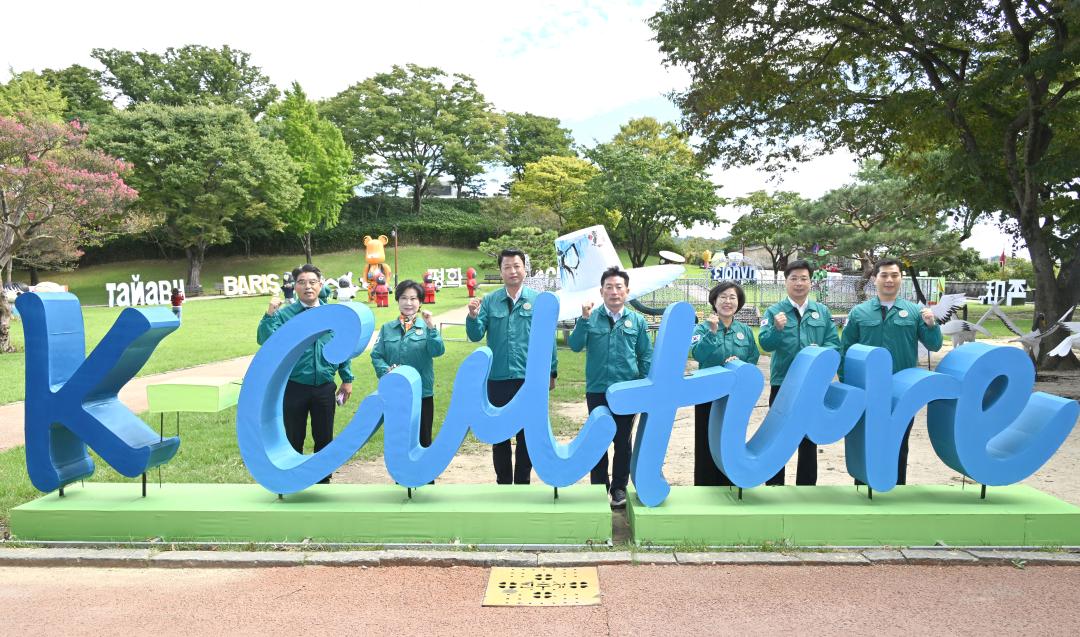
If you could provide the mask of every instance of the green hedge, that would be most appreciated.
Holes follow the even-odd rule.
[[[344,204],[338,226],[332,229],[317,231],[313,234],[314,251],[320,253],[360,248],[364,235],[389,237],[393,228],[397,226],[399,245],[435,245],[475,249],[482,241],[509,231],[511,223],[508,207],[499,199],[425,199],[420,215],[412,214],[410,198],[378,196],[353,197]],[[145,235],[119,237],[100,246],[87,248],[80,262],[82,266],[137,259],[183,258],[183,250],[161,246]],[[208,254],[219,256],[245,255],[250,249],[251,254],[296,254],[302,251],[297,237],[282,233],[277,233],[266,237],[253,239],[247,247],[241,240],[209,248]]]

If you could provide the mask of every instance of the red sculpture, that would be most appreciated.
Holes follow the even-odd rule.
[[[389,295],[390,290],[386,283],[386,278],[380,274],[376,279],[377,283],[374,288],[374,294],[377,307],[388,307]]]
[[[467,278],[466,285],[468,292],[468,297],[471,298],[475,297],[475,292],[478,286],[478,282],[476,278],[476,270],[471,267],[467,269]]]
[[[432,276],[430,273],[426,273],[423,280],[424,280],[423,288],[425,293],[423,303],[426,304],[434,304],[436,301],[436,285]]]

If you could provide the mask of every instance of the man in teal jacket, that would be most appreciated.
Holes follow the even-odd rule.
[[[329,363],[323,356],[323,349],[333,336],[326,333],[305,350],[291,372],[284,395],[283,416],[287,439],[297,452],[302,453],[307,433],[307,422],[310,414],[312,437],[316,454],[333,440],[334,419],[337,400],[342,404],[351,397],[353,377],[349,360],[337,365]],[[281,300],[274,297],[258,326],[257,341],[261,345],[282,325],[302,312],[320,305],[321,271],[313,265],[305,264],[298,271],[295,281],[297,302],[282,306]],[[339,391],[334,382],[335,374],[340,375],[342,382]],[[328,476],[319,482],[328,483],[331,478]]]
[[[797,260],[788,264],[784,271],[787,298],[771,306],[766,312],[761,322],[758,340],[763,350],[772,353],[770,364],[770,389],[769,406],[773,404],[794,357],[805,347],[816,346],[839,350],[840,342],[837,329],[826,306],[808,298],[811,287],[812,268],[806,260]],[[817,478],[817,446],[805,437],[799,445],[796,479],[796,485],[815,485]],[[784,468],[766,483],[772,485],[783,485],[785,481]]]
[[[601,278],[601,289],[604,305],[602,309],[594,311],[592,302],[582,306],[582,311],[569,338],[569,346],[575,353],[587,348],[585,376],[586,380],[586,402],[590,414],[597,406],[607,406],[606,391],[611,385],[619,382],[644,378],[649,372],[653,348],[647,332],[647,324],[643,316],[625,307],[629,291],[629,275],[617,266],[606,269]],[[591,484],[605,484],[608,488],[612,507],[625,506],[632,448],[630,439],[635,414],[614,415],[617,430],[613,440],[614,448],[610,481],[608,473],[608,457],[606,451],[591,473]]]
[[[469,299],[466,333],[470,341],[477,342],[487,336],[487,346],[492,350],[492,363],[487,385],[489,402],[496,407],[508,404],[524,383],[527,356],[534,302],[539,293],[523,285],[525,274],[525,254],[519,250],[507,249],[500,253],[498,261],[504,288],[482,298]],[[531,479],[532,464],[528,454],[524,431],[517,432],[516,464],[511,457],[511,445],[509,440],[493,445],[493,460],[498,484],[528,484]],[[556,351],[553,344],[552,352],[550,389],[554,388],[557,371]]]
[[[892,356],[893,373],[917,366],[917,342],[921,342],[930,351],[939,351],[943,342],[943,335],[930,308],[920,306],[898,296],[902,280],[901,264],[895,259],[888,258],[877,261],[874,268],[874,279],[878,296],[854,307],[849,314],[848,321],[843,332],[841,355],[845,354],[852,345],[861,344],[886,348]],[[897,484],[906,484],[906,474],[909,437],[914,420],[912,420],[905,433],[900,447]]]

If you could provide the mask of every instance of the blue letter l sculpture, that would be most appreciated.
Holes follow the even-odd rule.
[[[162,438],[118,400],[118,392],[144,365],[160,341],[179,326],[179,321],[168,308],[125,309],[93,352],[84,359],[85,342],[81,308],[76,296],[66,293],[21,294],[15,305],[23,317],[26,352],[25,448],[27,468],[32,484],[45,493],[94,474],[94,463],[87,451],[87,444],[123,476],[134,477],[169,461],[179,448],[178,437]]]

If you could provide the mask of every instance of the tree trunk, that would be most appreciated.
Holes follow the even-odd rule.
[[[36,286],[39,282],[39,273],[37,268],[31,265],[29,269],[30,283],[31,286]]]
[[[414,214],[419,214],[421,210],[422,194],[422,185],[423,179],[419,177],[414,179],[413,205],[412,210]]]
[[[15,351],[14,347],[11,345],[9,336],[11,319],[13,314],[5,294],[0,288],[0,354],[7,353],[11,353]]]
[[[307,264],[312,264],[312,236],[311,232],[306,232],[301,238]]]
[[[1021,235],[1028,247],[1034,269],[1036,285],[1035,294],[1035,313],[1044,313],[1047,329],[1080,301],[1080,257],[1076,256],[1064,260],[1059,274],[1055,278],[1054,261],[1043,228],[1039,227],[1038,220],[1030,224],[1020,223]],[[1080,362],[1073,353],[1062,358],[1056,357],[1048,358],[1046,354],[1069,335],[1068,330],[1058,329],[1041,344],[1038,368],[1064,370],[1080,368]],[[1026,217],[1021,213],[1020,218],[1038,219],[1033,211]]]
[[[200,243],[195,246],[190,246],[185,249],[189,263],[187,279],[187,289],[191,291],[189,294],[194,295],[202,294],[201,277],[201,270],[205,255],[206,246]]]

